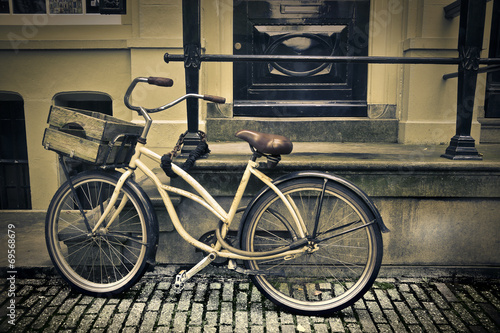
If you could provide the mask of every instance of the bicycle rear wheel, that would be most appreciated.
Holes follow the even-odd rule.
[[[380,268],[383,250],[381,232],[369,207],[352,191],[334,181],[321,178],[295,178],[280,184],[279,188],[295,205],[306,226],[309,240],[308,251],[299,256],[265,260],[246,261],[246,267],[252,270],[264,271],[264,274],[251,276],[252,281],[265,296],[276,304],[292,312],[309,315],[327,315],[353,304],[372,286]],[[258,200],[250,211],[243,227],[242,240],[242,249],[247,251],[262,252],[288,245],[299,236],[296,224],[284,204],[273,191],[268,191]]]
[[[156,220],[150,221],[148,209],[152,209],[141,193],[127,180],[120,191],[117,202],[112,207],[111,212],[96,232],[91,231],[108,205],[118,180],[118,175],[97,171],[79,174],[72,181],[74,191],[68,182],[64,183],[54,195],[47,213],[45,234],[48,251],[55,267],[65,280],[74,288],[81,292],[92,295],[103,296],[120,293],[133,285],[144,273],[148,266],[148,260],[156,250],[157,236],[154,229]]]

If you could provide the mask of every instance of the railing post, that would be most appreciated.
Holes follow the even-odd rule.
[[[183,29],[184,59],[185,72],[186,93],[199,93],[199,73],[201,61],[200,22],[200,0],[182,0]],[[199,127],[199,105],[197,99],[187,99],[187,128],[188,132],[184,139],[184,144],[181,153],[186,154],[195,149],[201,139],[198,133]]]
[[[475,141],[471,136],[472,120],[477,78],[477,72],[479,67],[480,53],[482,47],[486,8],[486,0],[461,0],[459,33],[458,46],[459,53],[458,78],[457,112],[456,129],[456,135],[452,137],[449,145],[442,157],[457,160],[481,160],[482,158],[475,146]]]

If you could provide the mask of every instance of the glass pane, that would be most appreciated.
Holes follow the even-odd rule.
[[[7,0],[0,0],[0,13],[10,13],[9,6],[9,1]]]
[[[13,0],[13,5],[14,13],[17,14],[45,14],[46,12],[46,5],[45,0]]]
[[[86,0],[86,13],[98,13],[100,12],[99,5],[100,0]]]
[[[54,99],[54,105],[75,108],[79,109],[95,111],[109,115],[112,115],[112,101],[110,96],[103,93],[79,92],[63,92],[55,95],[53,101]]]
[[[23,101],[9,100],[2,100],[2,96],[0,96],[0,159],[6,159],[27,160],[26,140],[26,136],[24,114],[24,106]]]

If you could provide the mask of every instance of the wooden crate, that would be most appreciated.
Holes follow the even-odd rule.
[[[47,149],[52,150],[75,159],[81,160],[98,165],[121,164],[126,164],[135,145],[135,141],[127,142],[122,146],[123,138],[119,139],[109,153],[109,143],[113,141],[118,135],[125,133],[129,135],[138,137],[142,132],[143,126],[124,121],[114,117],[97,112],[61,107],[52,105],[48,120],[49,127],[45,131],[42,144]]]

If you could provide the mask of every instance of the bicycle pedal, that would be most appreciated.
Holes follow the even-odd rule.
[[[186,276],[186,270],[182,270],[176,275],[174,284],[173,288],[175,293],[178,294],[182,292],[185,286]]]

